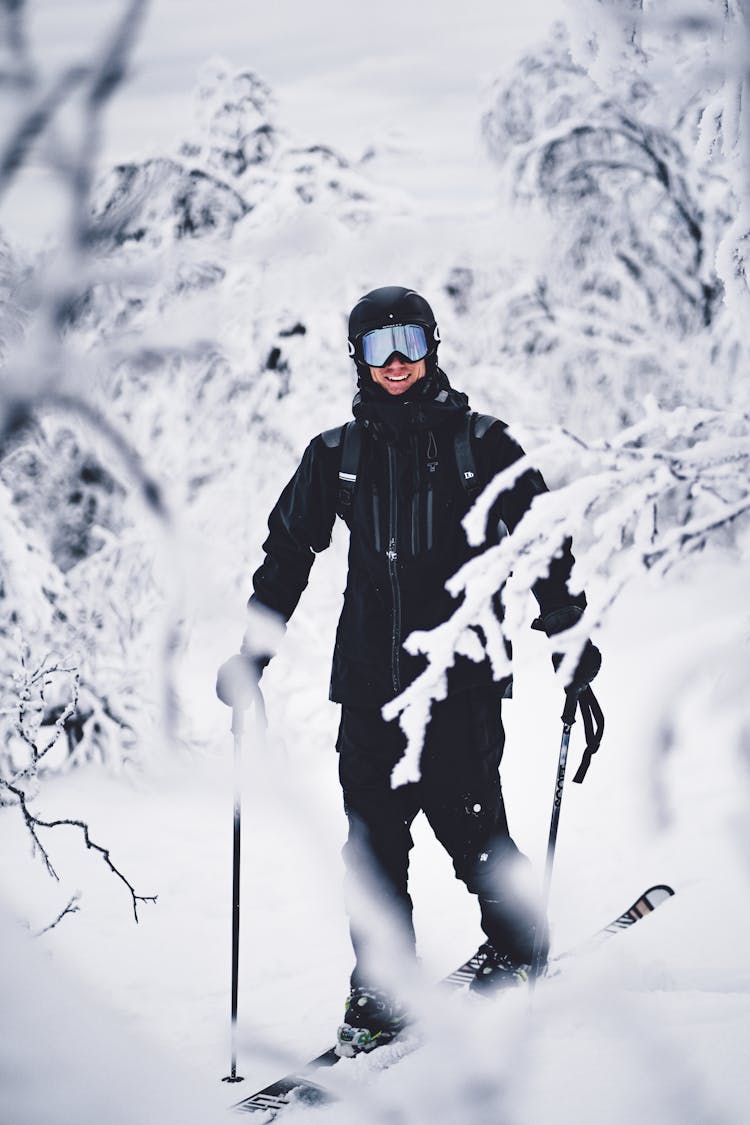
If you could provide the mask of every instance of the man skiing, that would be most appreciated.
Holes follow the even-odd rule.
[[[448,619],[457,606],[444,584],[461,566],[484,549],[469,546],[461,522],[479,489],[524,453],[499,420],[470,412],[467,396],[453,388],[437,362],[439,332],[430,304],[413,290],[390,285],[367,294],[355,306],[349,318],[349,349],[359,378],[352,423],[314,437],[270,516],[264,561],[253,577],[251,605],[289,619],[306,585],[315,554],[329,545],[337,511],[350,529],[348,576],[333,658],[330,698],[342,706],[338,738],[339,772],[349,830],[344,852],[355,963],[345,1017],[338,1035],[339,1053],[354,1054],[394,1038],[407,1017],[389,978],[371,902],[397,932],[408,955],[414,956],[415,940],[407,878],[412,822],[420,809],[453,862],[456,874],[478,898],[486,940],[481,967],[472,988],[484,990],[525,981],[539,920],[533,900],[519,891],[519,873],[527,864],[509,834],[498,770],[504,742],[500,699],[510,694],[510,678],[494,682],[488,658],[480,663],[458,654],[448,673],[446,697],[433,705],[422,752],[420,781],[392,789],[391,771],[404,752],[405,738],[397,722],[385,722],[380,709],[418,677],[425,661],[401,646],[412,631],[432,629]],[[575,625],[585,608],[585,596],[567,589],[573,561],[569,541],[532,588],[540,608],[540,623],[549,637]],[[229,706],[248,706],[269,656],[248,633],[241,652],[218,670],[217,694]],[[487,521],[496,541],[515,529],[535,496],[547,489],[539,473],[529,468],[497,500]],[[598,672],[602,657],[588,641],[569,686],[574,692],[585,688]],[[500,590],[492,601],[499,620],[503,617]]]

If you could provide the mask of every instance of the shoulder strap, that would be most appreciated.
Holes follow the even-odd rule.
[[[341,443],[342,447],[336,507],[337,514],[342,518],[350,511],[358,474],[361,451],[361,430],[355,419],[323,435],[323,440],[332,448]],[[472,433],[480,439],[497,420],[491,416],[467,412],[464,422],[456,431],[455,450],[459,475],[462,486],[472,503],[483,487],[483,482],[478,479],[475,459],[471,443]]]
[[[475,436],[481,440],[493,424],[497,423],[501,424],[498,419],[493,416],[475,413],[473,415],[474,420],[473,431]]]
[[[334,449],[340,446],[343,432],[347,424],[342,425],[328,430],[320,434],[321,439],[327,448]]]
[[[475,460],[471,445],[471,437],[474,424],[474,419],[478,416],[473,412],[467,412],[461,426],[456,430],[455,441],[455,452],[460,482],[469,499],[473,502],[481,489],[481,485],[477,479]]]
[[[470,501],[474,501],[486,482],[482,482],[478,477],[477,472],[476,461],[471,442],[472,436],[481,439],[486,433],[498,420],[492,416],[480,414],[473,412],[467,412],[463,425],[456,430],[455,447],[457,464],[461,483]]]
[[[471,444],[471,434],[473,426],[473,420],[475,416],[473,412],[467,412],[461,426],[457,428],[455,438],[455,452],[460,481],[462,486],[472,500],[476,494],[476,469]]]
[[[361,430],[356,420],[352,420],[343,426],[343,441],[339,474],[336,507],[337,514],[343,519],[351,508],[353,495],[357,480],[361,450]]]

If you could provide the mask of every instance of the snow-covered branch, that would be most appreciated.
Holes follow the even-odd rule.
[[[671,5],[647,4],[624,23],[621,0],[569,4],[571,54],[603,92],[623,96],[639,84],[651,83],[659,96],[661,112],[672,110],[672,125],[688,121],[694,157],[703,168],[727,179],[733,197],[714,252],[714,264],[723,285],[723,297],[738,332],[747,332],[749,295],[747,257],[750,238],[750,133],[748,126],[750,79],[750,17],[746,4],[713,0]],[[640,48],[633,51],[633,28]]]
[[[643,420],[611,440],[585,441],[564,429],[546,433],[541,444],[533,433],[514,432],[531,453],[496,477],[487,487],[465,519],[468,540],[476,546],[484,542],[487,514],[493,502],[531,464],[558,467],[576,463],[576,478],[555,491],[538,496],[513,534],[466,564],[446,585],[459,604],[449,621],[431,632],[411,634],[404,647],[428,660],[424,671],[403,693],[384,708],[386,719],[398,717],[409,741],[406,753],[393,772],[394,785],[418,780],[423,734],[432,703],[445,697],[446,674],[459,652],[477,661],[489,656],[495,680],[509,673],[501,628],[492,611],[492,596],[503,587],[506,613],[504,625],[511,633],[524,623],[527,592],[546,572],[568,535],[573,537],[577,558],[571,579],[572,589],[588,591],[588,609],[578,626],[555,640],[555,648],[566,655],[559,671],[564,680],[572,672],[584,643],[631,581],[648,570],[665,575],[711,541],[727,534],[735,523],[750,514],[750,416],[717,414],[702,410],[662,411],[650,400]]]

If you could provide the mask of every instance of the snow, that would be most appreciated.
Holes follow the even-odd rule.
[[[277,659],[282,668],[266,688],[271,745],[261,748],[251,722],[245,734],[239,1070],[246,1083],[230,1089],[217,1081],[228,1069],[228,1008],[231,871],[231,740],[224,711],[215,706],[216,727],[227,732],[202,756],[153,755],[145,770],[124,780],[92,769],[46,783],[45,813],[72,809],[88,819],[143,894],[159,893],[156,905],[141,904],[137,928],[129,918],[128,894],[74,839],[55,838],[54,856],[65,876],[55,894],[61,905],[76,888],[85,887],[85,910],[34,941],[5,913],[4,1004],[3,1070],[14,1075],[11,1121],[60,1120],[93,1120],[121,1089],[126,1064],[130,1120],[221,1120],[224,1106],[325,1047],[340,1016],[351,960],[342,899],[340,849],[346,831],[336,777],[335,707],[311,710],[307,665],[290,636]],[[728,613],[739,591],[736,573],[720,566],[701,568],[669,596],[644,586],[625,599],[601,643],[608,657],[598,689],[607,711],[607,736],[585,783],[565,790],[551,906],[555,950],[573,945],[620,911],[652,882],[669,881],[678,893],[652,916],[539,986],[531,1008],[519,995],[491,1003],[419,993],[428,1024],[422,1049],[379,1075],[378,1065],[340,1064],[341,1106],[289,1110],[288,1121],[312,1114],[343,1123],[364,1096],[376,1118],[398,1109],[404,1120],[482,1120],[503,1105],[510,1121],[540,1120],[554,1100],[558,1121],[627,1121],[646,1098],[657,1121],[743,1121],[746,1084],[744,1049],[750,1018],[745,855],[738,846],[737,822],[744,805],[743,766],[704,735],[721,727],[704,715],[662,766],[650,759],[648,725],[660,711],[657,668],[669,666],[678,676],[689,636],[682,607],[720,589],[714,611]],[[506,705],[505,790],[513,834],[541,871],[559,738],[558,691],[536,635],[521,638],[516,699]],[[464,958],[479,936],[477,911],[424,824],[417,821],[411,884],[425,980],[436,978]],[[11,911],[37,929],[47,922],[51,903],[40,864],[30,861],[21,828],[7,817],[0,822],[3,896]],[[662,773],[670,808],[663,809],[653,781]],[[306,596],[305,615],[319,612],[314,588]],[[571,768],[583,747],[574,727]],[[33,1080],[40,1067],[45,1075],[43,1096]],[[72,1052],[70,1024],[82,1038]]]
[[[652,324],[634,287],[587,300],[613,229],[603,225],[592,261],[576,273],[567,257],[589,212],[553,219],[542,205],[520,217],[497,198],[497,172],[479,142],[480,116],[501,149],[506,66],[561,5],[528,3],[500,22],[490,0],[463,9],[382,4],[379,19],[332,0],[308,8],[278,2],[258,21],[233,0],[211,5],[164,0],[148,9],[130,80],[107,110],[97,220],[117,181],[109,166],[133,161],[137,199],[125,193],[120,232],[145,231],[92,262],[76,248],[61,143],[76,132],[75,109],[3,199],[2,225],[19,260],[2,253],[4,382],[0,414],[36,399],[75,407],[40,423],[40,468],[23,494],[18,459],[3,464],[0,602],[16,599],[12,630],[2,609],[2,708],[12,727],[14,697],[57,643],[87,674],[99,731],[33,786],[38,816],[82,818],[141,895],[136,926],[129,892],[72,826],[39,831],[61,880],[49,878],[15,807],[0,807],[0,1083],[2,1125],[224,1122],[229,1105],[328,1046],[341,1015],[351,966],[340,851],[346,834],[334,750],[339,712],[327,699],[330,655],[345,573],[346,536],[339,527],[264,678],[269,735],[249,721],[244,735],[239,1087],[220,1083],[229,1068],[230,924],[233,786],[230,717],[212,692],[216,666],[239,646],[249,574],[258,562],[267,511],[312,434],[347,418],[353,380],[342,341],[344,311],[365,287],[413,273],[440,302],[444,366],[477,408],[509,417],[558,489],[547,515],[562,536],[574,515],[604,666],[595,686],[608,722],[604,740],[582,787],[571,783],[583,747],[580,723],[574,727],[550,906],[554,952],[577,944],[658,881],[678,892],[652,916],[538,986],[532,1004],[523,992],[492,1001],[437,993],[430,984],[463,960],[480,939],[477,910],[421,818],[415,824],[411,884],[422,973],[402,982],[422,1023],[403,1042],[330,1072],[341,1103],[320,1109],[291,1105],[286,1121],[475,1123],[714,1122],[738,1125],[747,1119],[746,1046],[750,1024],[747,662],[747,530],[740,520],[691,554],[683,540],[747,505],[747,401],[741,327],[726,318],[745,301],[739,271],[726,309],[700,336],[679,302],[713,278],[711,249],[734,270],[746,205],[729,224],[726,168],[705,166],[717,146],[704,111],[700,163],[687,163],[683,124],[658,120],[682,194],[705,207],[703,276],[683,265]],[[507,736],[503,781],[513,837],[542,873],[560,737],[561,692],[521,591],[508,604],[515,651],[515,698],[503,707]],[[66,570],[43,534],[71,503],[65,487],[87,450],[108,464],[118,485],[92,525],[103,546]],[[31,3],[29,42],[55,72],[102,42],[120,5]],[[256,69],[278,97],[256,112],[275,132],[274,157],[235,175],[222,171],[223,141],[252,117],[233,67]],[[527,580],[542,563],[541,518],[526,524],[529,552],[515,559],[507,543],[477,568],[470,589],[494,588],[497,558]],[[194,169],[219,178],[188,214],[203,228],[181,242],[176,198]],[[616,85],[633,61],[613,26],[591,71]],[[434,652],[433,687],[466,631],[460,619],[438,636],[411,639]],[[576,103],[557,91],[539,111],[591,113],[591,81],[575,73]],[[53,329],[66,293],[79,297],[95,282],[91,306],[57,338]],[[591,51],[594,4],[569,17],[577,53]],[[514,158],[534,170],[550,141],[545,120]],[[657,223],[641,249],[658,273],[667,236]],[[32,275],[26,265],[54,233],[64,248]],[[428,696],[417,691],[412,733],[418,743]],[[622,225],[650,220],[634,192]],[[128,738],[102,707],[109,699],[130,724]],[[195,111],[190,93],[197,71],[207,95]],[[28,747],[2,743],[2,769]],[[75,896],[81,909],[42,932]],[[643,563],[659,544],[668,550],[662,566]],[[731,178],[736,193],[742,156],[732,148]],[[484,499],[468,526],[481,538]],[[164,506],[141,499],[156,480]],[[531,88],[512,78],[521,107]],[[605,88],[596,112],[614,113]],[[497,103],[485,87],[500,74]]]

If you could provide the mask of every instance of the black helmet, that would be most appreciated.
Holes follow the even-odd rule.
[[[428,302],[413,290],[398,286],[388,286],[373,290],[361,298],[350,312],[348,333],[349,351],[361,376],[365,372],[369,373],[369,364],[364,354],[363,341],[367,334],[383,328],[416,325],[424,330],[424,346],[427,350],[418,356],[408,355],[408,336],[402,334],[403,343],[396,337],[391,341],[394,345],[386,356],[385,352],[377,357],[382,362],[372,362],[372,366],[382,366],[394,351],[404,351],[407,359],[426,358],[429,367],[436,367],[436,357],[439,335],[435,317]]]

